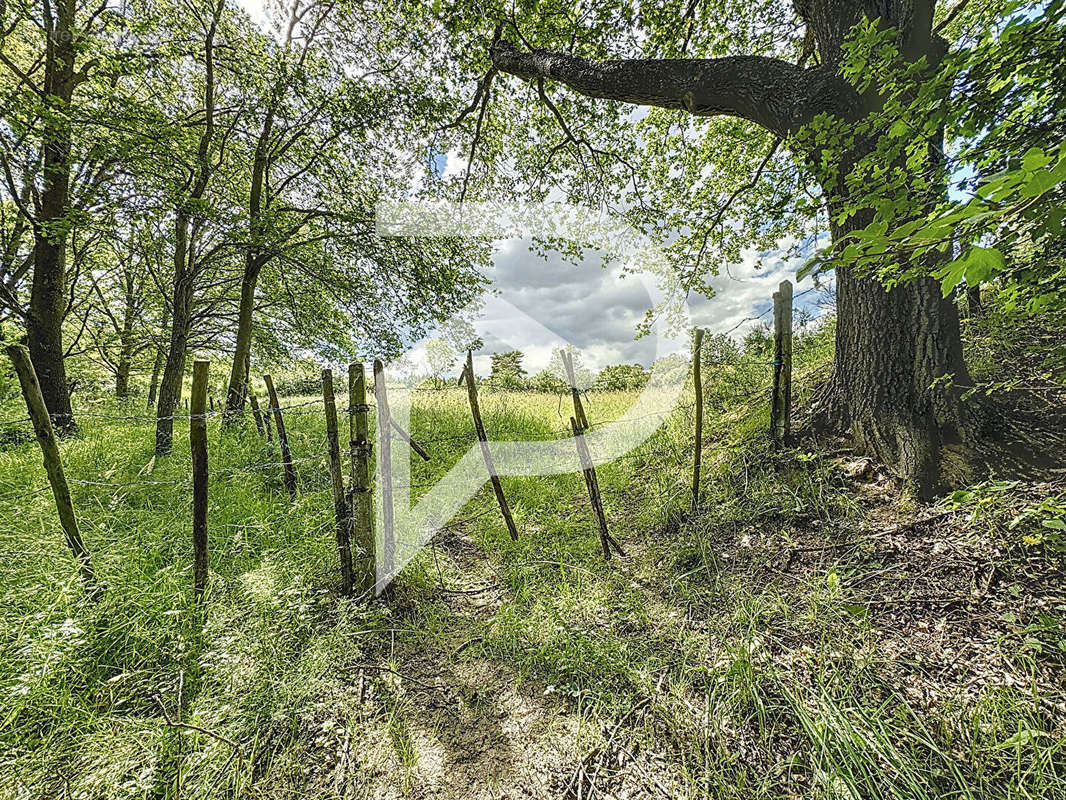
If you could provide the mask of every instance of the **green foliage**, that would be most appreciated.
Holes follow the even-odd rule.
[[[533,391],[554,394],[561,394],[567,392],[569,388],[567,382],[559,377],[550,369],[544,369],[537,373],[528,380],[529,388]]]
[[[583,362],[580,351],[570,344],[562,348],[554,348],[549,362],[548,369],[556,378],[565,384],[564,389],[569,388],[569,378],[563,359],[564,351],[572,363],[576,388],[583,390],[590,388],[593,384],[595,377],[591,370]]]
[[[845,130],[824,119],[803,134],[818,144],[874,132],[882,134],[874,151],[860,160],[848,178],[863,194],[839,209],[838,224],[867,206],[875,209],[874,217],[835,252],[826,252],[812,267],[848,263],[879,276],[888,286],[929,273],[940,281],[946,298],[962,283],[971,286],[994,282],[1013,304],[1033,314],[1062,312],[1066,271],[1062,257],[1066,208],[1066,147],[1061,143],[1066,127],[1066,71],[1060,54],[1066,23],[1066,6],[1059,3],[1006,3],[998,23],[974,28],[931,70],[927,64],[907,64],[893,44],[892,32],[870,25],[852,32],[845,72],[861,91],[875,81],[887,98],[882,111]],[[924,142],[942,138],[944,143],[931,160]],[[916,74],[922,81],[914,91]]]
[[[595,379],[594,388],[600,391],[628,391],[641,389],[647,384],[649,377],[648,371],[639,364],[626,365],[609,365],[599,372]]]
[[[1017,481],[995,481],[983,483],[953,492],[943,503],[947,508],[967,510],[970,515],[970,524],[993,522],[998,518],[1007,520],[1006,530],[1012,532],[1016,542],[1028,547],[1042,546],[1058,552],[1066,552],[1066,494],[1059,492],[1050,492],[1037,502],[1018,502],[1016,495],[1020,485]]]
[[[522,365],[523,355],[521,351],[517,350],[503,353],[492,353],[491,370],[489,380],[495,388],[513,389],[523,388],[526,372]]]
[[[288,397],[299,396],[320,396],[322,392],[322,383],[321,366],[315,362],[307,359],[293,362],[280,371],[272,375],[276,390],[280,396]]]

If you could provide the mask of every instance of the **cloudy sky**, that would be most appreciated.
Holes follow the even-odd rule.
[[[483,309],[478,313],[475,325],[486,346],[474,358],[477,373],[488,374],[491,353],[522,349],[526,371],[531,375],[547,367],[553,349],[568,343],[580,351],[583,363],[594,369],[617,363],[640,363],[648,367],[655,358],[669,352],[686,351],[690,344],[685,333],[666,341],[649,336],[636,339],[637,329],[654,302],[641,282],[601,263],[599,254],[592,252],[578,265],[552,253],[545,257],[531,251],[529,240],[511,239],[497,242],[489,277],[492,283]],[[797,282],[797,273],[806,259],[781,255],[791,249],[785,241],[777,253],[744,252],[739,262],[724,265],[712,280],[713,296],[693,294],[688,297],[689,326],[741,338],[752,328],[770,319],[769,312],[772,295],[782,280],[793,280],[795,295],[814,287],[810,277]],[[467,162],[462,153],[438,156],[438,167],[446,177],[462,174]],[[812,292],[796,299],[796,307],[820,315],[824,294]],[[411,369],[424,372],[426,364],[422,341],[408,354]]]
[[[654,302],[640,280],[620,274],[618,268],[604,267],[595,252],[576,265],[552,253],[546,259],[530,251],[527,240],[512,239],[498,242],[489,276],[493,284],[475,324],[486,344],[474,363],[479,373],[487,373],[490,353],[522,349],[527,372],[532,374],[546,367],[553,348],[568,343],[580,350],[583,362],[593,369],[616,363],[640,363],[648,366],[659,354],[684,350],[689,346],[683,334],[661,342],[654,337],[636,338],[637,328]],[[792,279],[795,294],[812,287],[810,278],[796,282],[796,273],[804,259],[749,252],[737,263],[731,264],[712,280],[714,296],[691,295],[688,302],[691,325],[702,327],[713,333],[728,332],[739,338],[760,322],[751,318],[770,310],[772,294],[783,279]],[[820,313],[818,291],[797,298],[796,306]],[[424,352],[420,342],[409,355],[416,365],[424,364]],[[769,312],[761,320],[769,321]]]

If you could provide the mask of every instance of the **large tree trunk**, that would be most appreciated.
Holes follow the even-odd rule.
[[[841,45],[849,32],[863,15],[904,32],[899,43],[906,58],[916,61],[924,55],[933,64],[943,50],[931,33],[933,3],[920,0],[796,0],[795,9],[813,34],[819,50],[819,65],[807,69],[773,58],[738,56],[712,59],[593,61],[563,53],[540,50],[521,52],[506,40],[494,43],[490,52],[494,69],[532,80],[554,79],[587,96],[686,110],[696,115],[732,115],[754,122],[786,139],[819,113],[851,120],[876,110],[876,94],[859,95],[840,75]],[[931,279],[921,279],[889,291],[874,279],[859,277],[846,267],[837,270],[837,335],[834,378],[826,399],[833,420],[851,430],[858,445],[893,466],[917,495],[929,496],[940,482],[942,446],[957,443],[976,431],[961,404],[959,386],[969,382],[963,362],[957,310]],[[841,225],[831,212],[833,242],[870,222],[871,212],[860,210]],[[845,186],[844,176],[860,151],[869,152],[868,143],[861,143],[830,170],[835,186]],[[843,201],[829,185],[824,191],[832,206]],[[814,165],[822,160],[823,152],[801,153]]]
[[[930,497],[940,487],[942,471],[940,460],[943,445],[958,444],[973,427],[965,420],[958,392],[970,382],[962,355],[958,313],[954,304],[942,298],[939,284],[925,277],[887,291],[876,279],[856,276],[851,268],[843,267],[836,270],[837,330],[829,415],[836,424],[851,430],[857,447],[895,467],[912,492],[920,497]],[[838,242],[848,231],[863,227],[861,218],[845,226],[833,228],[833,239]]]
[[[54,242],[47,236],[37,236],[35,242],[34,269],[27,326],[27,342],[32,362],[40,384],[43,397],[56,430],[62,435],[76,434],[77,428],[73,414],[65,367],[65,357],[62,338],[62,329],[66,308],[65,232],[64,241]]]
[[[44,97],[46,108],[42,116],[43,138],[42,186],[37,217],[34,227],[34,268],[27,325],[27,343],[43,396],[54,426],[61,435],[76,433],[65,369],[62,327],[66,312],[66,271],[67,215],[69,210],[71,126],[68,110],[75,84],[74,71],[75,47],[74,26],[75,4],[72,0],[60,0],[56,3],[54,29],[49,31],[45,62]]]

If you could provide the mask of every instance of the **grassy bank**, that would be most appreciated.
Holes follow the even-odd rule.
[[[85,537],[109,590],[97,605],[86,604],[61,539],[35,443],[8,443],[0,453],[0,576],[4,601],[0,610],[0,794],[16,798],[391,797],[1055,797],[1066,796],[1062,556],[1051,542],[1029,543],[1057,489],[1018,484],[1008,494],[990,485],[926,509],[906,505],[890,477],[844,451],[769,452],[764,441],[766,364],[751,356],[710,373],[703,508],[694,518],[686,513],[693,444],[690,394],[649,442],[598,472],[609,522],[628,555],[604,564],[581,475],[503,479],[522,537],[510,541],[486,486],[408,567],[384,600],[339,598],[322,414],[296,397],[287,417],[301,490],[291,503],[281,482],[277,451],[249,430],[229,434],[211,421],[211,583],[205,618],[192,607],[188,429],[178,424],[174,455],[153,461],[151,422],[127,419],[141,409],[104,403],[82,410],[82,434],[62,447]],[[415,395],[411,433],[429,444],[433,462],[413,461],[412,483],[430,483],[469,449],[471,424],[463,393],[452,389]],[[570,414],[566,397],[485,391],[485,424],[496,439],[556,437]],[[814,334],[797,347],[801,394],[824,369],[832,340]],[[613,419],[633,401],[632,393],[594,393],[587,399],[592,424]]]

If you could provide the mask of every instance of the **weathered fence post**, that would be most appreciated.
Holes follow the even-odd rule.
[[[206,591],[208,576],[208,529],[207,525],[208,505],[208,447],[206,416],[206,404],[210,362],[206,360],[195,360],[193,367],[190,413],[190,441],[192,461],[193,499],[194,597],[197,603],[201,602]]]
[[[378,480],[381,488],[382,538],[382,558],[383,574],[391,578],[394,565],[395,546],[393,518],[393,493],[391,451],[391,416],[388,402],[386,382],[382,361],[375,359],[373,365],[378,441]]]
[[[372,588],[374,581],[374,543],[369,464],[371,445],[368,435],[368,415],[369,407],[366,402],[365,371],[362,363],[349,364],[349,412],[351,475],[351,514],[354,542],[360,553],[355,572],[356,587],[360,592]]]
[[[81,537],[51,420],[27,349],[21,345],[13,344],[7,346],[6,351],[11,360],[17,374],[35,434],[42,451],[43,460],[56,504],[58,513],[68,546],[78,563],[81,578],[90,597],[96,597],[101,588],[97,582],[89,553]]]
[[[261,438],[265,436],[263,417],[256,395],[249,390],[248,395],[249,402],[257,430],[258,434]]]
[[[605,560],[609,560],[612,546],[620,555],[625,556],[624,551],[609,533],[595,470],[582,430],[576,418],[570,417],[571,425],[575,438],[576,446],[591,504],[597,521],[600,539],[604,554]]]
[[[703,329],[697,328],[694,335],[693,362],[693,382],[695,394],[695,446],[693,466],[692,491],[692,502],[691,511],[694,516],[697,512],[699,503],[703,434],[703,388],[701,370],[701,350],[704,333]]]
[[[284,481],[291,498],[295,500],[297,493],[296,479],[289,446],[277,393],[271,376],[267,373],[264,377],[278,435],[282,457]]]
[[[582,431],[588,430],[589,426],[580,395],[580,391],[576,384],[576,375],[573,363],[572,354],[564,349],[560,351],[566,372],[571,391],[576,420]]]
[[[336,537],[341,567],[342,591],[346,594],[350,594],[353,586],[352,567],[352,557],[350,543],[350,522],[344,489],[340,451],[337,414],[331,370],[325,367],[322,371],[322,380],[326,422],[327,446],[329,455],[336,528]]]
[[[487,440],[487,436],[480,412],[476,381],[473,368],[472,351],[468,350],[466,365],[463,374],[460,378],[460,383],[465,379],[467,384],[468,398],[476,431],[483,457],[498,504],[510,536],[514,540],[518,540],[518,533],[512,517],[508,502],[502,488],[502,484],[496,471]]]
[[[781,282],[778,291],[773,295],[774,305],[774,342],[773,385],[771,403],[771,436],[776,445],[784,445],[790,436],[791,381],[792,363],[792,283],[786,280]]]
[[[270,412],[270,407],[269,394],[267,395],[268,405],[266,410],[262,412],[263,424],[265,430],[267,443],[269,444],[273,442],[273,428],[272,415]]]

